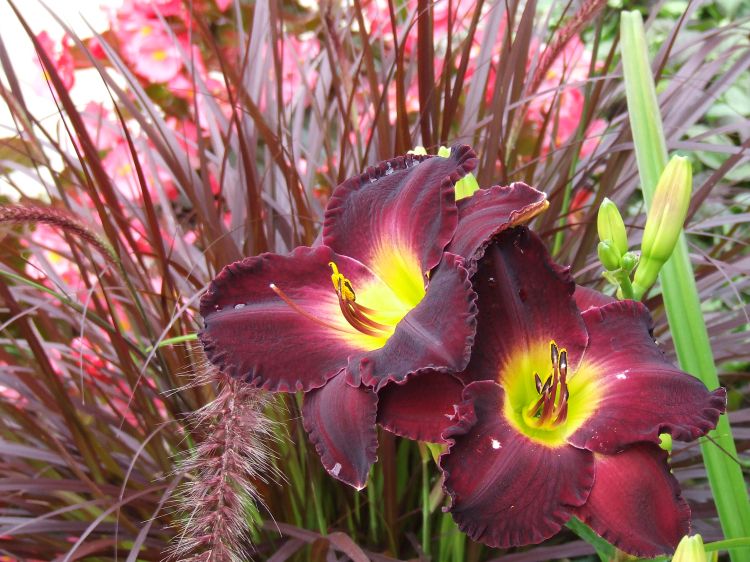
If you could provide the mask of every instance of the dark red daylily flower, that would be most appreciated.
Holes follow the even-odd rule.
[[[709,392],[701,382],[670,364],[652,340],[650,314],[642,304],[631,301],[613,302],[585,289],[576,290],[568,271],[552,263],[541,241],[526,228],[514,228],[499,235],[486,251],[473,281],[478,297],[478,326],[470,364],[459,376],[466,384],[456,417],[459,421],[442,435],[451,445],[439,462],[445,474],[445,489],[452,498],[451,511],[460,528],[474,539],[499,548],[537,543],[557,533],[572,515],[578,517],[618,548],[634,555],[648,557],[672,551],[689,529],[690,511],[669,468],[666,454],[658,446],[660,433],[669,433],[677,440],[692,440],[712,430],[725,406],[725,389]],[[446,393],[455,396],[453,385]]]
[[[467,146],[454,147],[449,158],[408,156],[386,161],[337,187],[326,210],[321,245],[296,248],[290,255],[264,254],[229,265],[214,279],[199,308],[206,324],[199,336],[209,360],[225,372],[269,391],[307,391],[303,409],[303,422],[328,472],[359,489],[364,486],[370,464],[375,461],[377,392],[390,382],[400,382],[427,369],[439,372],[459,371],[467,365],[476,325],[475,297],[467,268],[493,233],[532,216],[547,207],[543,194],[523,184],[480,190],[475,197],[455,202],[454,184],[477,164],[474,152]]]

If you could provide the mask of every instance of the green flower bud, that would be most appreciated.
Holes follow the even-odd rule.
[[[610,240],[604,240],[599,243],[597,247],[598,256],[605,269],[612,271],[620,269],[620,255]]]
[[[467,173],[463,178],[456,183],[455,188],[455,198],[458,200],[468,197],[474,194],[479,188],[478,182],[472,173]],[[436,156],[444,158],[449,158],[451,154],[451,149],[441,145]],[[408,151],[408,154],[419,155],[427,155],[427,152],[425,148],[421,146],[417,146],[412,150]]]
[[[659,435],[660,442],[658,446],[662,449],[668,452],[672,452],[673,440],[671,434],[667,433],[663,433]]]
[[[707,557],[701,535],[686,536],[681,539],[681,540],[672,559],[672,562],[707,562]]]
[[[621,259],[621,267],[629,273],[631,273],[638,263],[639,259],[637,254],[633,252],[626,252]]]
[[[460,180],[455,184],[455,198],[458,200],[468,197],[474,194],[479,188],[478,182],[473,174],[469,172]]]
[[[627,235],[624,223],[620,213],[615,203],[605,197],[599,208],[597,219],[597,226],[599,237],[601,241],[610,241],[620,257],[628,251],[628,246]]]
[[[641,250],[640,263],[636,271],[633,284],[636,298],[640,298],[654,283],[662,266],[671,256],[683,227],[689,205],[692,186],[692,174],[690,162],[687,158],[676,156],[670,160],[659,179],[645,226]]]

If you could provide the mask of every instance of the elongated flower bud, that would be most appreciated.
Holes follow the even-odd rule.
[[[620,269],[620,255],[610,240],[604,240],[599,243],[597,247],[598,256],[605,269],[609,271],[614,271]]]
[[[624,223],[618,208],[614,202],[605,197],[600,206],[597,217],[597,226],[599,237],[601,241],[609,241],[613,246],[620,257],[628,251],[628,246],[627,235]]]
[[[672,562],[707,562],[707,558],[703,542],[701,535],[688,536],[684,536],[681,540],[672,559]]]
[[[689,205],[692,186],[692,174],[690,162],[687,158],[675,156],[670,161],[662,173],[656,188],[650,211],[646,222],[642,244],[640,262],[636,271],[633,285],[637,298],[643,295],[654,283],[662,266],[670,257],[681,233]]]

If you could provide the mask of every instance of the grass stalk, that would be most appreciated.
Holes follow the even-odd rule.
[[[622,57],[629,115],[645,204],[650,205],[660,175],[667,163],[666,143],[648,55],[644,30],[640,12],[623,12],[621,23]],[[686,239],[683,231],[671,257],[664,266],[660,274],[664,304],[681,368],[703,381],[710,390],[719,387],[719,381],[706,326],[702,313]],[[717,428],[708,435],[715,443],[705,440],[701,444],[706,470],[717,508],[722,529],[727,539],[738,539],[750,537],[750,504],[740,465],[736,461],[736,448],[728,418],[725,414],[720,417]],[[729,551],[732,562],[750,560],[750,548],[734,548]]]

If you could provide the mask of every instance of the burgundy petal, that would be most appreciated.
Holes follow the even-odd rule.
[[[465,258],[470,274],[475,271],[477,260],[481,258],[490,239],[501,231],[529,220],[548,206],[545,194],[521,182],[517,182],[507,186],[494,186],[487,189],[479,189],[473,196],[458,201],[458,223],[455,234],[446,250]]]
[[[580,285],[576,285],[575,290],[574,297],[577,306],[580,311],[584,311],[592,307],[599,307],[617,301],[614,297],[606,295],[600,292]]]
[[[451,511],[460,529],[474,539],[494,547],[508,547],[537,543],[555,534],[570,517],[574,508],[584,505],[594,481],[593,453],[565,445],[553,449],[531,441],[513,429],[502,416],[504,390],[495,382],[482,381],[470,384],[464,391],[464,398],[473,403],[477,424],[464,433],[465,429],[450,430],[444,434],[454,440],[448,452],[440,457],[440,465],[445,474],[444,488],[452,499]]]
[[[478,297],[477,334],[470,364],[460,376],[466,383],[476,380],[497,380],[502,365],[511,355],[541,342],[546,345],[552,340],[568,351],[569,365],[576,366],[588,339],[583,321],[572,297],[575,286],[567,270],[553,263],[540,239],[526,228],[518,227],[502,232],[487,249],[474,278],[474,284]]]
[[[378,392],[378,423],[387,430],[400,436],[419,441],[441,442],[443,431],[454,424],[455,406],[462,402],[463,385],[453,376],[435,371],[427,371],[410,377],[400,384],[389,384]]]
[[[356,261],[336,254],[327,246],[313,248],[299,247],[289,256],[265,254],[231,264],[222,270],[201,300],[200,310],[206,324],[199,336],[209,360],[230,375],[241,378],[254,385],[273,391],[307,390],[321,386],[346,365],[349,357],[360,354],[365,350],[357,339],[349,337],[352,330],[341,315],[337,297],[331,281],[329,261],[335,261],[356,286],[372,278],[371,273]],[[294,309],[268,286],[273,283],[308,316]]]
[[[476,328],[476,296],[459,257],[446,252],[440,264],[433,272],[424,299],[397,324],[395,331],[383,347],[350,360],[347,368],[348,380],[355,387],[361,382],[378,390],[389,381],[402,381],[411,374],[427,368],[443,372],[456,372],[464,368],[468,362]]]
[[[452,149],[450,158],[412,156],[399,157],[379,164],[357,177],[351,178],[336,188],[326,210],[323,229],[323,242],[339,253],[353,257],[370,267],[380,247],[401,244],[420,261],[422,273],[426,273],[440,261],[443,250],[454,234],[457,218],[454,186],[457,181],[476,166],[476,156],[469,146],[457,146]]]
[[[324,387],[312,391],[305,395],[303,407],[303,424],[327,471],[333,476],[359,490],[365,487],[370,467],[376,461],[377,437],[375,424],[378,398],[372,390],[361,387],[352,387],[346,383],[343,374],[331,379]]]
[[[681,538],[690,531],[690,510],[685,500],[681,497],[678,483],[670,471],[667,461],[667,454],[656,445],[641,443],[614,455],[595,455],[595,481],[587,502],[575,511],[575,515],[587,524],[596,532],[618,548],[634,556],[648,558],[673,552]]]
[[[633,301],[622,301],[586,311],[582,314],[591,339],[586,354],[586,363],[598,372],[601,397],[595,412],[568,440],[571,444],[597,452],[611,453],[621,450],[628,445],[640,441],[659,442],[658,434],[668,432],[677,440],[694,440],[715,427],[719,416],[725,409],[725,391],[722,387],[710,393],[701,381],[672,365],[656,345],[651,335],[651,320],[646,307]]]

